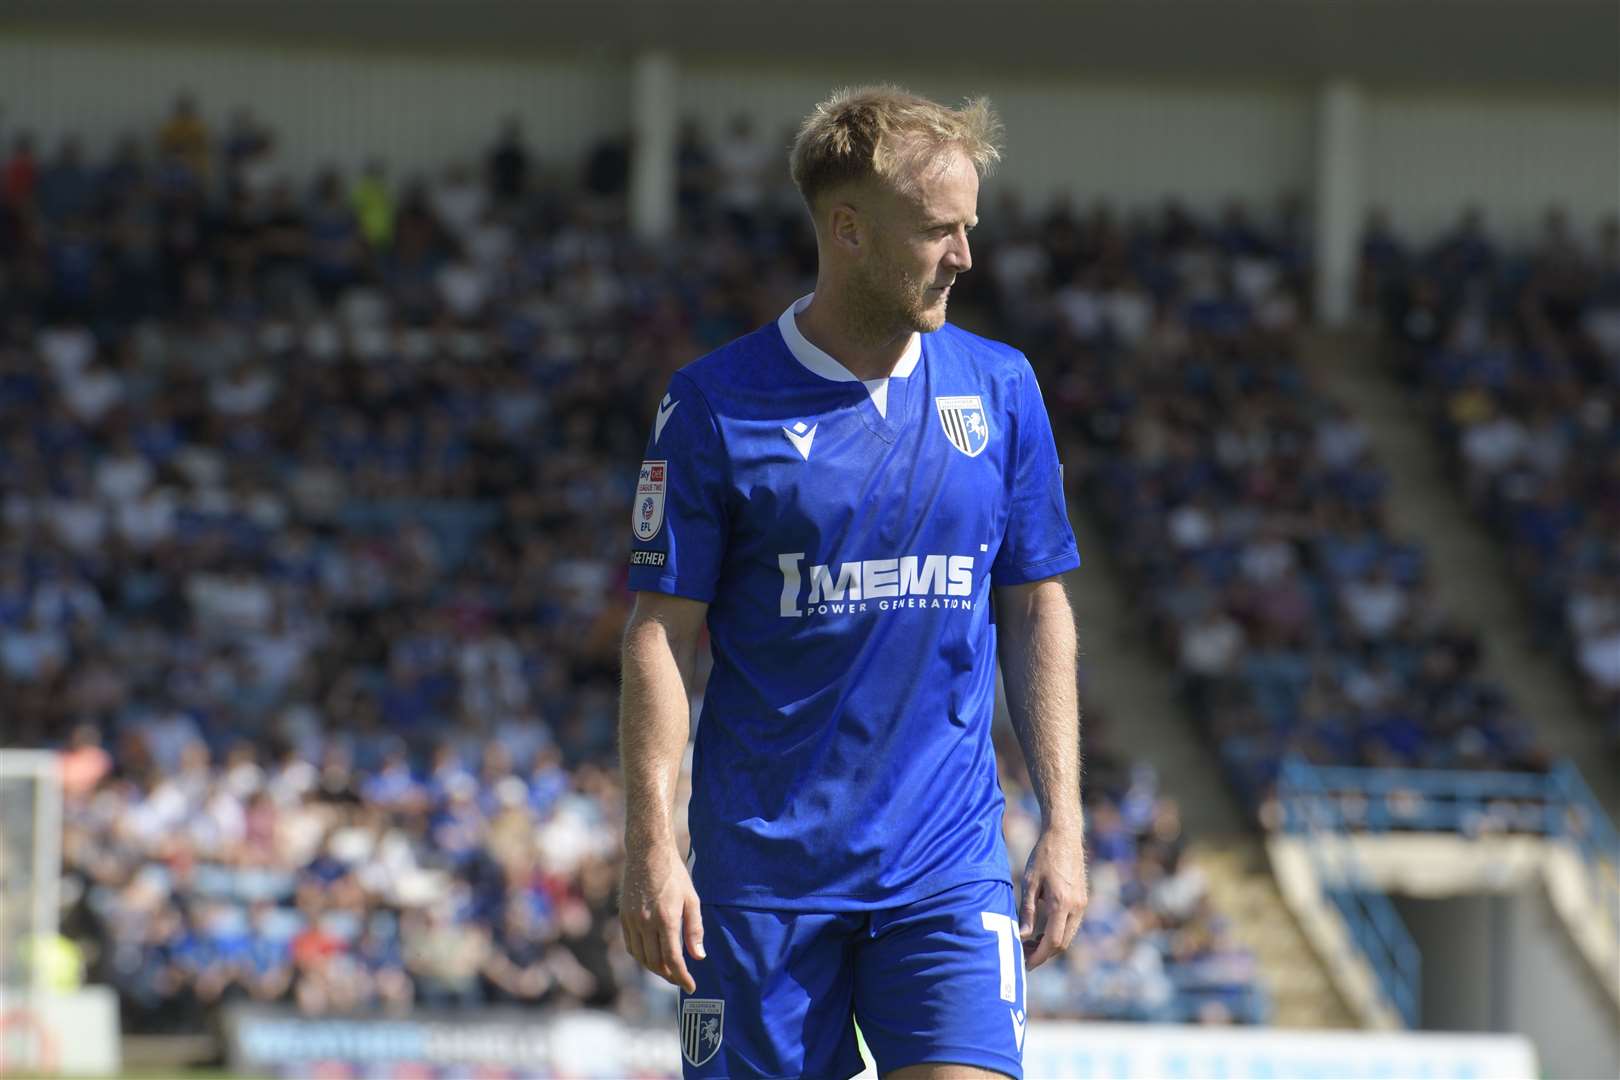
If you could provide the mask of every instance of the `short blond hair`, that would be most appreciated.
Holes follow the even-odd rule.
[[[1000,160],[1002,126],[987,98],[972,98],[954,110],[890,84],[842,89],[818,105],[802,124],[789,157],[792,180],[813,211],[820,195],[847,184],[876,178],[903,193],[909,193],[918,173],[950,149],[962,150],[982,177]]]

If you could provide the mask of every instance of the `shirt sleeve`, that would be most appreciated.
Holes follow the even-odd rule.
[[[1009,516],[1003,540],[991,570],[993,586],[1020,585],[1061,574],[1080,566],[1080,557],[1068,516],[1059,461],[1048,414],[1033,371],[1025,359],[1014,401],[1013,428],[1016,432],[1015,459],[1010,480]]]
[[[639,468],[631,517],[630,589],[637,591],[653,591],[711,602],[720,571],[728,529],[725,493],[729,471],[719,426],[702,394],[689,378],[677,373],[659,406],[644,459]]]

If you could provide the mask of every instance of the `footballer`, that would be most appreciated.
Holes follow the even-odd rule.
[[[814,219],[819,261],[815,288],[768,325],[680,369],[656,411],[633,503],[630,585],[637,595],[624,642],[620,738],[627,807],[621,919],[628,949],[641,964],[681,988],[680,1041],[686,1077],[848,1077],[861,1072],[855,1023],[885,1077],[1022,1077],[1026,972],[1069,946],[1086,906],[1074,620],[1059,576],[1080,565],[1049,420],[1031,367],[1021,352],[945,322],[952,283],[970,268],[980,177],[999,157],[997,119],[982,99],[953,109],[888,86],[839,92],[807,117],[790,154],[791,174]],[[1003,805],[991,736],[998,656],[1013,720],[1042,811],[1042,830],[1015,892],[1002,835]],[[688,852],[678,851],[671,814],[689,727],[687,688],[705,624],[714,660],[695,736]]]

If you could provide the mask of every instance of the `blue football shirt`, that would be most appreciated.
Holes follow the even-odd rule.
[[[1049,420],[1030,365],[1019,351],[950,326],[914,338],[890,379],[863,382],[799,334],[795,316],[811,299],[805,296],[771,324],[677,371],[658,409],[633,504],[630,587],[705,601],[714,662],[697,729],[690,820],[694,884],[705,902],[797,910],[855,910],[910,902],[962,883],[1009,876],[1001,828],[1003,806],[992,745],[996,647],[990,588],[1045,579],[1079,566]]]

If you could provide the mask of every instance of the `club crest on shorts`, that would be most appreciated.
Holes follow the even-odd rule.
[[[987,446],[990,434],[987,414],[979,396],[944,396],[935,398],[936,411],[946,437],[957,450],[970,457],[978,456]]]
[[[632,533],[639,541],[647,541],[656,537],[663,523],[667,478],[667,460],[643,461],[640,470],[632,513]]]
[[[686,998],[681,1005],[681,1039],[683,1058],[694,1067],[703,1065],[719,1050],[723,1037],[724,1000],[719,999]]]

